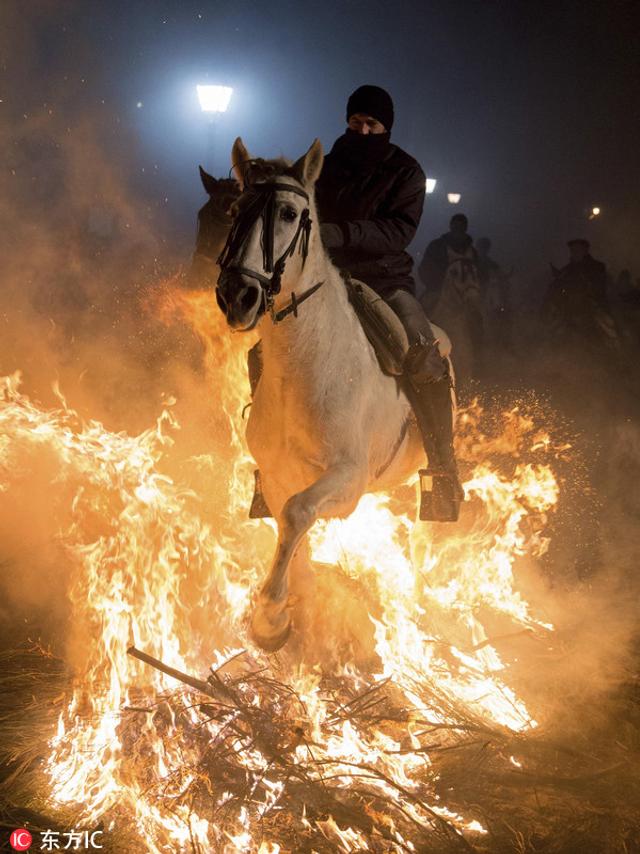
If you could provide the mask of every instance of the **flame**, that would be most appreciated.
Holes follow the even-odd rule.
[[[167,408],[152,427],[137,436],[111,432],[96,421],[83,422],[56,389],[59,409],[43,409],[21,392],[19,374],[0,380],[0,490],[10,490],[17,468],[42,448],[54,457],[58,477],[49,486],[52,504],[70,511],[57,535],[69,558],[69,593],[73,615],[70,646],[81,651],[73,695],[59,720],[47,766],[54,804],[77,806],[85,822],[128,815],[150,851],[201,849],[278,854],[279,843],[260,839],[256,822],[279,803],[284,786],[270,777],[268,760],[257,747],[243,754],[249,770],[260,775],[264,796],[236,809],[234,823],[223,828],[194,810],[183,796],[194,780],[203,743],[220,735],[221,723],[201,720],[189,690],[165,700],[176,683],[127,656],[131,643],[174,667],[197,673],[212,664],[216,669],[249,645],[244,624],[250,598],[276,543],[274,524],[246,520],[252,485],[252,462],[245,444],[241,410],[250,395],[243,365],[248,339],[227,334],[209,294],[189,294],[169,286],[159,307],[171,323],[178,316],[197,332],[203,343],[208,388],[214,389],[228,439],[226,455],[204,454],[188,462],[209,474],[213,492],[225,502],[215,518],[204,518],[199,494],[167,473],[163,462],[171,456],[178,421]],[[473,468],[464,486],[469,500],[461,524],[444,533],[436,526],[413,524],[413,507],[397,507],[387,494],[365,495],[350,519],[318,522],[310,534],[311,553],[320,574],[326,564],[340,564],[344,573],[365,583],[378,607],[371,616],[378,664],[375,672],[363,672],[346,660],[339,675],[353,693],[388,679],[410,712],[403,737],[381,725],[367,726],[332,715],[319,668],[301,663],[286,676],[305,706],[307,741],[296,746],[293,754],[303,762],[312,743],[317,762],[329,764],[340,785],[352,786],[354,763],[371,769],[369,787],[391,797],[419,790],[419,772],[429,761],[428,753],[404,749],[420,747],[420,727],[447,721],[450,707],[461,703],[471,718],[522,734],[538,724],[509,682],[509,671],[487,633],[481,614],[488,611],[508,621],[514,631],[547,632],[554,627],[535,613],[515,587],[515,562],[545,554],[547,517],[559,500],[558,484],[548,460],[567,452],[517,409],[504,413],[501,432],[488,436],[480,430],[482,409],[476,400],[460,417],[459,453]],[[469,834],[486,832],[479,820],[446,808],[434,794],[428,813],[408,797],[402,804],[407,816],[426,829],[437,815]],[[313,824],[339,851],[369,850],[367,840],[357,828],[340,828],[332,817]],[[122,727],[127,707],[147,707],[136,729]],[[388,816],[383,819],[399,846],[411,847]],[[263,702],[259,689],[246,684],[245,699],[257,707]],[[218,808],[233,800],[227,791],[216,792]],[[185,721],[201,734],[196,739],[185,738]],[[488,462],[499,457],[512,463],[499,469]]]

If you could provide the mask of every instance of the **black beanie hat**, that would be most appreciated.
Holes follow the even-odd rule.
[[[371,116],[381,122],[384,126],[386,131],[391,131],[394,119],[393,102],[390,95],[382,88],[372,85],[363,85],[353,92],[349,98],[347,105],[347,123],[354,114],[361,113]]]

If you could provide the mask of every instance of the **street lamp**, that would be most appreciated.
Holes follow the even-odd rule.
[[[426,177],[426,193],[431,195],[434,191],[437,183],[437,179]]]
[[[213,158],[216,146],[215,144],[216,118],[219,114],[225,113],[228,107],[233,91],[231,87],[216,85],[197,85],[196,88],[199,101],[202,112],[208,115],[207,143],[208,155]]]
[[[600,207],[594,206],[591,210],[589,217],[589,219],[593,219],[599,216],[601,212],[601,211]]]
[[[233,91],[231,87],[216,85],[197,85],[197,92],[202,112],[215,113],[223,113],[227,110]]]
[[[461,194],[459,193],[448,193],[447,196],[448,202],[451,204],[457,204],[459,203],[461,198]]]

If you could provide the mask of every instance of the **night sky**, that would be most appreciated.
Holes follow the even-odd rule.
[[[469,215],[473,237],[492,236],[497,259],[528,273],[565,260],[566,238],[584,234],[592,238],[594,255],[608,262],[614,271],[632,264],[640,276],[640,204],[638,43],[640,3],[404,2],[241,2],[130,0],[16,3],[5,0],[2,5],[2,65],[0,117],[4,130],[19,136],[24,116],[40,115],[43,134],[48,122],[71,135],[80,124],[92,122],[108,158],[116,164],[131,194],[146,198],[178,245],[189,247],[202,194],[197,173],[198,162],[217,175],[227,173],[231,141],[240,134],[253,154],[299,156],[318,135],[327,149],[343,130],[346,96],[361,83],[374,83],[390,90],[397,108],[392,140],[415,156],[438,183],[436,195],[428,197],[420,233],[411,248],[417,257],[428,240],[445,231],[450,213],[460,209]],[[211,81],[235,87],[229,110],[212,128],[199,108],[194,85]],[[460,191],[463,200],[456,209],[446,203],[446,191]],[[593,204],[602,207],[601,219],[588,223],[586,213]]]

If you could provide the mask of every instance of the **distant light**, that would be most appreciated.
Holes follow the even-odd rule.
[[[592,215],[594,216],[599,216],[601,211],[599,207],[593,207],[592,210]]]
[[[139,101],[138,101],[136,105],[137,108],[139,109],[143,107],[143,102]]]
[[[437,179],[433,178],[428,178],[427,176],[426,181],[426,193],[429,194],[434,193],[437,182]]]
[[[461,198],[461,194],[457,193],[448,193],[447,196],[448,202],[452,204],[457,204],[460,202]]]
[[[202,112],[222,113],[226,111],[229,104],[233,89],[230,87],[215,85],[197,85],[197,92]]]

